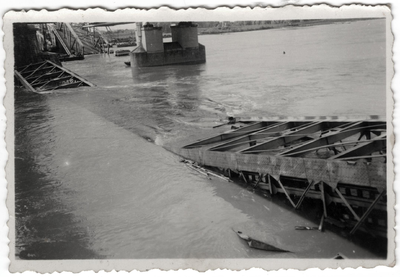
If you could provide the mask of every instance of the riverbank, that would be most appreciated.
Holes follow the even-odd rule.
[[[307,27],[323,25],[334,24],[343,24],[353,22],[355,21],[372,20],[367,18],[350,18],[348,19],[327,19],[321,20],[317,19],[305,20],[274,21],[260,21],[253,25],[237,25],[242,22],[230,22],[224,25],[219,25],[215,27],[207,28],[198,28],[199,35],[216,34],[243,32],[274,29],[287,28]]]

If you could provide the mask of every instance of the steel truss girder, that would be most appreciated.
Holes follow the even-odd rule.
[[[350,235],[353,235],[364,222],[368,217],[371,212],[382,196],[386,194],[386,190],[383,190],[374,201],[367,210],[362,216],[360,219],[350,232]]]
[[[272,125],[276,123],[277,122],[257,122],[245,127],[243,127],[233,132],[221,134],[222,135],[214,136],[185,146],[182,148],[188,149],[192,148],[201,147],[209,144],[216,143],[227,140],[232,139],[260,130]]]
[[[303,152],[306,150],[322,146],[330,145],[361,132],[364,129],[368,128],[368,122],[364,122],[356,122],[349,125],[348,126],[330,134],[329,133],[319,138],[312,140],[301,145],[288,150],[281,153],[278,155],[289,157],[295,157],[299,155],[297,152]]]
[[[342,124],[339,122],[333,122],[329,123],[325,122],[311,122],[307,124],[301,125],[297,129],[293,130],[289,130],[288,132],[277,137],[272,138],[267,141],[251,147],[238,151],[242,153],[253,152],[260,150],[267,150],[276,148],[295,141],[302,138],[306,137],[314,133],[321,131],[325,131],[328,129],[340,127]]]
[[[53,90],[61,88],[78,87],[83,85],[90,86],[94,86],[94,85],[73,72],[50,61],[48,60],[41,63],[35,64],[36,68],[28,71],[25,70],[33,65],[28,65],[22,69],[23,75],[17,70],[14,71],[15,75],[27,89],[33,92],[39,92],[47,90]],[[36,74],[42,70],[46,70],[46,72],[40,75]]]
[[[341,203],[345,205],[350,211],[353,215],[357,222],[353,227],[349,234],[352,235],[358,230],[368,217],[379,201],[386,193],[386,190],[382,190],[372,203],[370,203],[367,209],[361,217],[356,213],[349,202],[353,202],[345,198],[338,188],[335,188],[334,190],[341,200]],[[297,210],[301,205],[306,195],[309,191],[311,187],[315,184],[314,181],[309,182],[306,188],[301,195],[296,205],[289,195],[295,193],[292,189],[285,187],[283,183],[279,180],[275,179],[280,186],[280,190],[284,193],[291,204]],[[323,215],[321,219],[320,228],[322,228],[323,222],[325,218],[328,218],[327,205],[327,197],[325,191],[325,184],[322,182],[320,182],[320,198],[322,202],[323,208]],[[269,180],[270,191],[273,185]],[[319,198],[315,196],[311,198]],[[368,230],[365,226],[364,229]]]
[[[375,152],[382,151],[386,149],[386,140],[380,140],[386,138],[386,134],[383,134],[374,139],[367,141],[360,142],[360,145],[354,147],[346,150],[336,155],[329,158],[330,159],[337,159],[346,158],[369,155]]]
[[[333,202],[345,205],[351,205],[363,207],[368,208],[371,204],[371,199],[366,198],[362,198],[355,196],[343,195],[338,188],[337,196],[331,195],[327,196],[325,185],[323,181],[317,182],[313,180],[307,181],[308,185],[304,188],[291,187],[284,184],[285,182],[279,179],[279,181],[275,178],[268,174],[265,176],[267,183],[263,183],[259,180],[256,181],[256,185],[260,186],[260,183],[268,186],[271,194],[275,194],[277,191],[286,195],[295,195],[300,197],[295,205],[293,198],[289,200],[295,209],[299,209],[305,197],[322,200],[322,196],[321,192],[323,189],[325,199],[328,204]],[[258,175],[254,172],[246,172],[240,171],[238,173],[242,179],[248,183],[246,175]],[[318,183],[321,186],[319,191],[312,189],[310,189]],[[275,180],[279,185],[278,187],[271,183],[271,179]],[[379,204],[379,209],[383,209],[386,210],[385,206]],[[322,189],[322,184],[325,186]]]
[[[262,139],[270,137],[273,137],[273,134],[284,131],[288,129],[297,127],[308,123],[302,122],[282,122],[262,129],[250,134],[246,134],[238,138],[222,144],[210,148],[210,150],[215,151],[225,151],[230,150],[234,148],[243,143],[250,143],[258,139]]]

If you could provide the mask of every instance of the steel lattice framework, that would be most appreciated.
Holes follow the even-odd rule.
[[[339,204],[346,208],[350,213],[349,221],[352,227],[349,234],[353,234],[359,229],[368,230],[367,225],[381,225],[384,235],[387,222],[382,214],[375,219],[369,215],[376,210],[386,213],[386,140],[386,122],[382,121],[266,121],[254,122],[238,129],[192,143],[174,151],[180,155],[197,163],[202,166],[211,167],[221,171],[229,177],[233,175],[239,176],[244,181],[267,190],[272,194],[279,193],[285,194],[292,206],[297,210],[305,198],[322,199],[323,217],[320,224],[327,220],[342,225],[340,221],[330,216],[327,207],[332,203]]]

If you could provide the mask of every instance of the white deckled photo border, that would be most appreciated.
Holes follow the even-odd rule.
[[[6,53],[5,66],[6,91],[4,103],[7,122],[5,136],[8,159],[6,167],[7,193],[7,206],[9,214],[9,258],[11,262],[10,272],[23,272],[28,270],[42,273],[59,271],[79,272],[89,270],[97,271],[102,270],[108,271],[117,270],[130,271],[134,270],[145,271],[152,269],[170,270],[193,269],[200,271],[219,269],[242,270],[240,269],[260,268],[268,270],[289,269],[295,269],[304,270],[310,268],[355,268],[359,267],[372,268],[380,265],[393,266],[395,262],[395,211],[396,195],[394,189],[394,167],[392,151],[387,151],[387,180],[388,188],[387,192],[388,220],[388,255],[386,260],[370,260],[296,259],[179,259],[101,260],[21,260],[15,258],[14,173],[14,69],[14,63],[12,25],[15,22],[42,22],[63,21],[63,18],[68,18],[68,22],[129,22],[133,16],[137,22],[155,21],[148,19],[157,17],[160,21],[173,17],[175,21],[220,21],[222,17],[224,21],[259,20],[272,19],[312,19],[366,17],[386,17],[386,119],[388,123],[393,122],[394,102],[393,93],[391,87],[394,71],[392,59],[392,46],[394,41],[391,26],[392,19],[391,10],[386,5],[374,6],[348,5],[335,8],[323,4],[303,7],[295,6],[288,6],[277,8],[254,7],[256,8],[243,7],[208,9],[202,8],[177,10],[166,7],[144,10],[127,8],[110,11],[99,8],[81,9],[77,10],[63,9],[52,11],[45,10],[9,11],[3,16],[4,48]],[[393,149],[395,140],[393,124],[388,124],[388,148]]]

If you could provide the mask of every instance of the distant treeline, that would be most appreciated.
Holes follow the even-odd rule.
[[[348,19],[309,19],[287,20],[267,20],[245,21],[221,21],[193,22],[198,25],[199,34],[208,34],[217,33],[234,32],[249,31],[253,30],[268,29],[286,27],[297,27],[317,25],[332,24],[336,23],[353,21],[362,20],[369,20],[372,18],[350,18]],[[162,27],[164,33],[171,33],[170,25],[180,23],[178,22],[148,22],[155,26]]]
[[[148,22],[151,24],[158,27],[162,27],[163,33],[171,33],[171,28],[169,27],[173,24],[178,24],[179,22],[177,21],[175,22]],[[198,28],[211,28],[217,26],[221,22],[214,21],[216,22],[193,22],[198,25]]]
[[[261,25],[270,24],[274,22],[279,23],[283,21],[237,21],[231,22],[225,21],[219,22],[221,21],[208,21],[206,22],[194,22],[198,27],[200,29],[216,28],[221,29],[229,27],[238,26],[246,26]],[[170,26],[173,24],[177,24],[180,22],[149,22],[149,23],[154,25],[155,26],[162,27],[164,33],[170,33],[171,31]],[[292,21],[295,22],[295,20]]]
[[[119,29],[115,30],[103,32],[102,33],[103,37],[105,37],[108,41],[112,43],[125,42],[134,42],[136,41],[135,36],[135,30],[131,29]]]
[[[193,23],[197,24],[199,34],[214,34],[230,32],[239,32],[256,30],[280,28],[285,27],[303,27],[308,26],[341,23],[352,21],[365,20],[370,20],[373,18],[351,18],[347,19],[310,19],[288,20],[267,20],[245,21],[205,21],[198,22],[194,21]],[[127,38],[135,40],[135,30],[131,29],[120,29],[116,30],[104,32],[102,33],[109,39],[127,39]],[[158,27],[162,27],[163,34],[170,34],[171,30],[170,26],[173,24],[177,24],[180,22],[149,22],[147,23]]]

